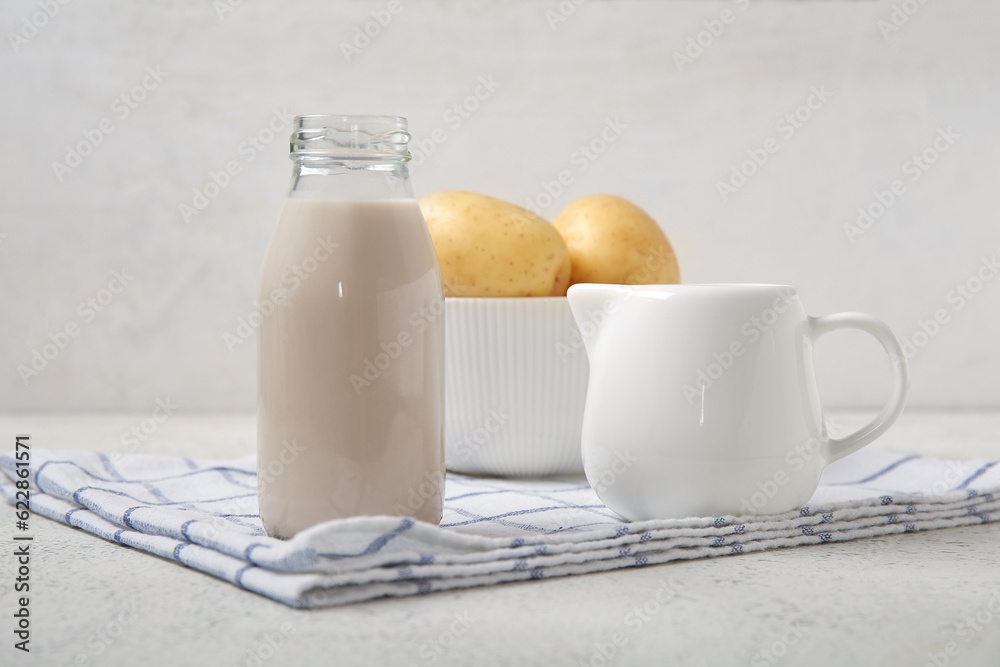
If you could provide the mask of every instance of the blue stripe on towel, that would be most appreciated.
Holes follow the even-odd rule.
[[[899,466],[912,460],[922,458],[917,455],[907,455],[879,471],[863,479],[850,482],[838,482],[837,485],[849,485],[864,484],[872,481],[895,469]]]
[[[149,483],[156,483],[181,479],[197,475],[226,472],[246,475],[256,478],[256,472],[229,466],[222,466],[189,471],[157,478],[143,479],[111,479],[97,474],[70,460],[48,460],[35,473],[37,487],[38,476],[44,468],[50,465],[68,465],[73,466],[95,479],[104,482]]]
[[[734,553],[833,542],[879,535],[891,536],[949,526],[968,526],[1000,518],[1000,466],[982,461],[967,463],[954,474],[954,464],[929,458],[905,469],[900,466],[920,457],[861,452],[846,463],[840,479],[855,477],[860,482],[821,485],[807,507],[781,514],[745,518],[718,516],[627,523],[600,503],[593,489],[577,480],[486,479],[449,475],[441,526],[382,516],[352,518],[315,527],[286,542],[266,536],[258,516],[251,457],[223,462],[131,455],[104,457],[94,452],[49,452],[41,448],[32,451],[38,468],[31,471],[47,488],[32,494],[32,511],[127,546],[162,556],[295,607],[315,608],[380,597],[492,584],[516,579],[545,578]],[[9,454],[0,456],[0,496],[14,503],[16,460]],[[942,478],[960,480],[962,470],[969,476],[955,490],[940,495],[923,491]]]
[[[236,573],[234,577],[234,583],[238,585],[242,588],[245,588],[242,579],[246,571],[247,571],[255,567],[254,565],[245,565],[240,568]]]
[[[414,520],[407,518],[400,520],[400,525],[390,533],[382,535],[369,543],[363,551],[355,553],[316,552],[317,556],[334,559],[348,558],[369,555],[376,553],[386,546],[391,540],[400,534],[407,531],[414,525]]]
[[[131,516],[134,511],[143,508],[140,506],[135,506],[126,510],[124,514],[122,520],[125,525],[133,530],[138,530],[131,522]]]
[[[959,485],[953,488],[953,490],[966,488],[968,484],[978,478],[994,466],[998,462],[995,461],[986,463],[982,466]]]

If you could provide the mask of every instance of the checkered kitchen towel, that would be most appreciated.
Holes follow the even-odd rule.
[[[223,461],[128,455],[113,460],[103,453],[32,449],[31,507],[34,512],[110,540],[179,562],[294,607],[312,608],[344,604],[385,596],[398,596],[663,563],[668,561],[733,554],[988,522],[1000,516],[1000,464],[983,461],[950,462],[927,458],[862,451],[830,466],[809,506],[787,514],[755,517],[711,517],[627,523],[603,505],[583,479],[507,480],[448,475],[443,519],[439,527],[394,517],[366,517],[328,522],[283,541],[266,537],[257,514],[254,457]],[[14,503],[15,458],[9,453],[0,458],[0,492],[9,503]]]

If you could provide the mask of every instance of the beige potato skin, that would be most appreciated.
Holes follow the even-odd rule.
[[[671,284],[680,282],[679,266],[673,249],[665,234],[653,219],[639,207],[620,197],[597,193],[574,200],[559,213],[552,223],[562,235],[569,250],[572,266],[570,283],[643,284]]]
[[[499,199],[475,193],[462,191],[439,191],[420,198],[419,204],[428,227],[439,262],[446,297],[495,297],[564,296],[570,281],[571,266],[569,253],[561,235],[548,221],[522,208]]]

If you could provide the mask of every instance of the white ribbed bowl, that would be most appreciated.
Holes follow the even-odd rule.
[[[565,297],[527,297],[519,298],[445,298],[445,454],[447,470],[464,473],[506,476],[534,476],[582,473],[581,431],[589,368],[582,339]]]

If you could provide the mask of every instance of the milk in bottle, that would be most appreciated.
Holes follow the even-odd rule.
[[[290,145],[294,168],[292,186],[267,249],[259,283],[259,303],[272,305],[258,329],[258,492],[261,518],[268,535],[284,538],[327,520],[364,515],[405,515],[436,524],[441,518],[444,473],[443,450],[443,298],[439,271],[428,231],[409,185],[406,122],[404,118],[360,116],[298,116]]]

